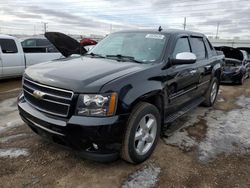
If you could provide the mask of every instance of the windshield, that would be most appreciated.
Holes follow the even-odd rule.
[[[133,33],[128,32],[130,33],[115,33],[110,35],[104,39],[99,43],[90,51],[89,50],[88,54],[92,54],[90,53],[101,55],[105,57],[108,56],[128,56],[132,57],[136,60],[142,62],[154,62],[160,59],[161,57],[166,40],[166,36],[161,34],[137,33],[139,32]]]

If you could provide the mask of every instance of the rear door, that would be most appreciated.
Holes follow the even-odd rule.
[[[2,68],[3,66],[2,72],[3,70],[3,77],[16,76],[22,75],[25,66],[24,57],[24,56],[21,45],[22,44],[18,45],[14,39],[0,39],[1,52]]]
[[[195,97],[203,95],[205,91],[209,84],[210,78],[211,80],[212,66],[212,62],[211,64],[212,58],[212,54],[207,51],[203,36],[190,36],[190,40],[192,51],[195,55],[196,55],[197,59],[196,63],[194,64],[196,68],[195,69],[195,73],[193,78],[195,81],[196,86],[197,84],[197,90],[190,94]]]

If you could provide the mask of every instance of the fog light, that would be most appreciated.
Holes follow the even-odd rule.
[[[94,149],[98,150],[98,145],[94,143],[92,143],[92,144],[94,148]]]

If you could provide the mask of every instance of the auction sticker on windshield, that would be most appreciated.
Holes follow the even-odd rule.
[[[160,34],[148,34],[144,37],[146,38],[157,39],[162,39],[160,40],[164,39],[165,36]]]

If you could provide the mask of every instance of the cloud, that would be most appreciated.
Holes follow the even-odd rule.
[[[183,28],[184,17],[187,17],[187,29],[202,32],[208,35],[215,35],[215,30],[219,22],[220,24],[221,37],[231,37],[232,35],[243,36],[247,37],[250,23],[249,19],[250,5],[246,0],[201,0],[197,1],[193,0],[186,1],[158,0],[145,1],[129,0],[88,0],[84,1],[78,0],[35,0],[31,1],[27,0],[9,0],[0,2],[0,24],[5,32],[19,32],[19,30],[9,30],[7,27],[17,26],[21,28],[26,28],[28,33],[33,33],[34,27],[36,27],[38,31],[42,32],[41,21],[48,22],[49,30],[55,30],[67,33],[79,33],[86,32],[97,34],[102,34],[109,33],[112,23],[112,31],[135,28],[155,28],[160,25],[166,28]]]

